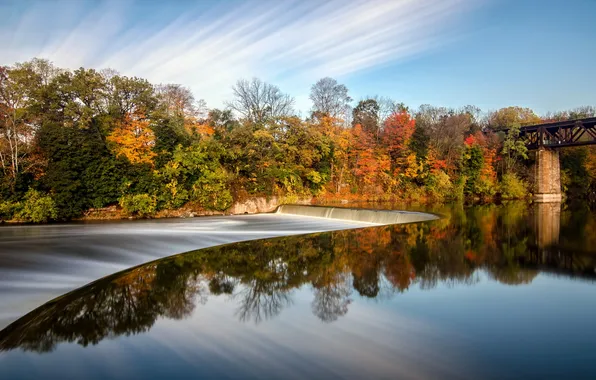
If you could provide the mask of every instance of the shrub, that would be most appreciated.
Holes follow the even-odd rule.
[[[1,202],[0,203],[0,220],[8,220],[13,219],[15,215],[21,207],[21,203],[16,203],[5,201]]]
[[[156,210],[156,206],[157,202],[155,197],[147,194],[132,194],[128,195],[124,195],[119,199],[119,203],[126,215],[135,215],[141,217],[146,217],[154,214]]]
[[[37,190],[31,189],[26,194],[20,210],[15,213],[16,218],[24,220],[28,222],[38,223],[45,222],[52,219],[56,219],[58,214],[54,200],[49,195],[45,195]]]
[[[454,199],[458,199],[460,200],[464,198],[465,194],[465,185],[467,182],[467,178],[465,175],[461,175],[463,176],[458,177],[454,183],[453,186],[453,197]]]
[[[435,173],[428,176],[426,180],[426,190],[430,196],[437,199],[454,198],[453,190],[454,188],[449,176],[441,170]]]
[[[324,186],[328,179],[327,175],[323,173],[323,174],[314,170],[312,170],[306,173],[306,178],[310,183],[310,189],[312,194],[315,195],[321,194],[323,192]]]
[[[158,200],[160,201],[160,207],[173,208],[178,208],[183,206],[189,199],[189,191],[185,188],[184,184],[179,184],[177,180],[173,178],[173,180],[165,185],[160,192],[158,196]]]
[[[495,195],[496,191],[495,181],[485,176],[481,176],[476,180],[475,187],[475,195],[482,197],[489,197]]]
[[[212,210],[223,211],[229,208],[233,202],[233,198],[227,186],[228,178],[228,174],[222,169],[218,168],[213,171],[205,171],[201,177],[197,180],[193,186],[193,199],[198,201],[204,209]]]
[[[513,173],[509,173],[503,175],[500,185],[500,190],[502,198],[507,199],[518,199],[526,197],[528,194],[528,186],[526,182],[519,178]]]
[[[285,195],[280,197],[280,204],[295,204],[297,203],[299,199],[298,195],[292,194],[294,195]]]

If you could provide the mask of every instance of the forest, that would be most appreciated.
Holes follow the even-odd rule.
[[[426,105],[414,109],[385,96],[366,96],[355,102],[346,86],[327,76],[313,84],[310,91],[311,109],[305,117],[294,110],[294,97],[257,78],[238,80],[232,88],[232,96],[222,109],[210,108],[181,84],[152,84],[141,78],[124,76],[110,69],[61,69],[44,59],[33,60],[0,68],[0,220],[40,222],[81,218],[89,211],[116,206],[125,216],[150,217],[165,211],[186,208],[224,212],[236,201],[258,196],[280,196],[288,203],[304,197],[325,201],[366,200],[441,202],[457,199],[491,200],[525,198],[531,194],[533,155],[515,135],[521,126],[543,122],[596,116],[596,108],[589,106],[539,115],[527,108],[513,106],[487,112],[471,105],[456,109]],[[595,199],[596,190],[596,146],[561,149],[562,189],[573,199]]]

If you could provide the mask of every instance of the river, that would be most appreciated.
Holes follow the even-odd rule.
[[[189,221],[174,221],[85,225],[42,226],[55,232],[37,235],[23,232],[32,227],[14,227],[10,234],[0,228],[0,270],[3,285],[14,283],[18,291],[10,297],[11,287],[0,287],[0,300],[11,300],[9,309],[3,301],[1,309],[6,321],[13,322],[0,332],[0,378],[285,378],[444,378],[448,379],[559,378],[594,378],[596,363],[596,214],[584,206],[511,203],[502,205],[448,205],[429,208],[443,218],[430,222],[349,229],[360,225],[337,221],[332,231],[248,241],[187,252],[116,273],[47,303],[23,316],[12,310],[32,309],[32,303],[83,282],[98,273],[88,261],[112,272],[130,264],[190,249],[212,245],[200,228],[174,232]],[[259,221],[270,224],[253,228],[267,236],[316,231],[329,222],[314,218],[307,227],[302,217],[283,225],[267,216],[215,218],[216,223],[243,222],[236,233],[248,233]],[[26,308],[18,309],[22,298],[29,300]],[[58,291],[43,292],[53,284]],[[94,231],[112,230],[95,237]]]

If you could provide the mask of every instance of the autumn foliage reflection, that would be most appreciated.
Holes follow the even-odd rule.
[[[238,243],[190,252],[147,264],[101,280],[47,303],[9,326],[0,333],[0,350],[20,348],[40,352],[51,351],[59,342],[73,342],[85,346],[97,343],[103,339],[146,332],[153,326],[158,318],[181,319],[189,316],[212,297],[224,297],[235,304],[235,315],[242,322],[259,323],[277,316],[293,303],[293,292],[305,287],[312,290],[311,312],[324,323],[331,323],[346,315],[352,303],[371,298],[381,302],[417,286],[425,290],[440,286],[470,286],[484,277],[509,285],[528,284],[542,271],[593,279],[596,258],[590,248],[593,236],[580,228],[564,235],[577,237],[571,241],[555,241],[545,245],[538,237],[541,220],[537,210],[516,206],[483,206],[466,208],[461,205],[438,210],[446,217],[429,223],[376,227]],[[577,217],[581,219],[581,225],[592,229],[595,225],[593,214],[586,212],[562,212],[562,229],[575,225]]]

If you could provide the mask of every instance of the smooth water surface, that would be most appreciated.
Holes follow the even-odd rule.
[[[596,371],[596,218],[588,209],[567,209],[551,204],[532,206],[512,204],[501,206],[453,206],[436,209],[445,218],[432,222],[337,231],[238,243],[194,251],[153,262],[108,277],[45,304],[0,331],[0,379],[33,378],[120,378],[125,379],[174,378],[382,378],[433,379],[594,378]]]

